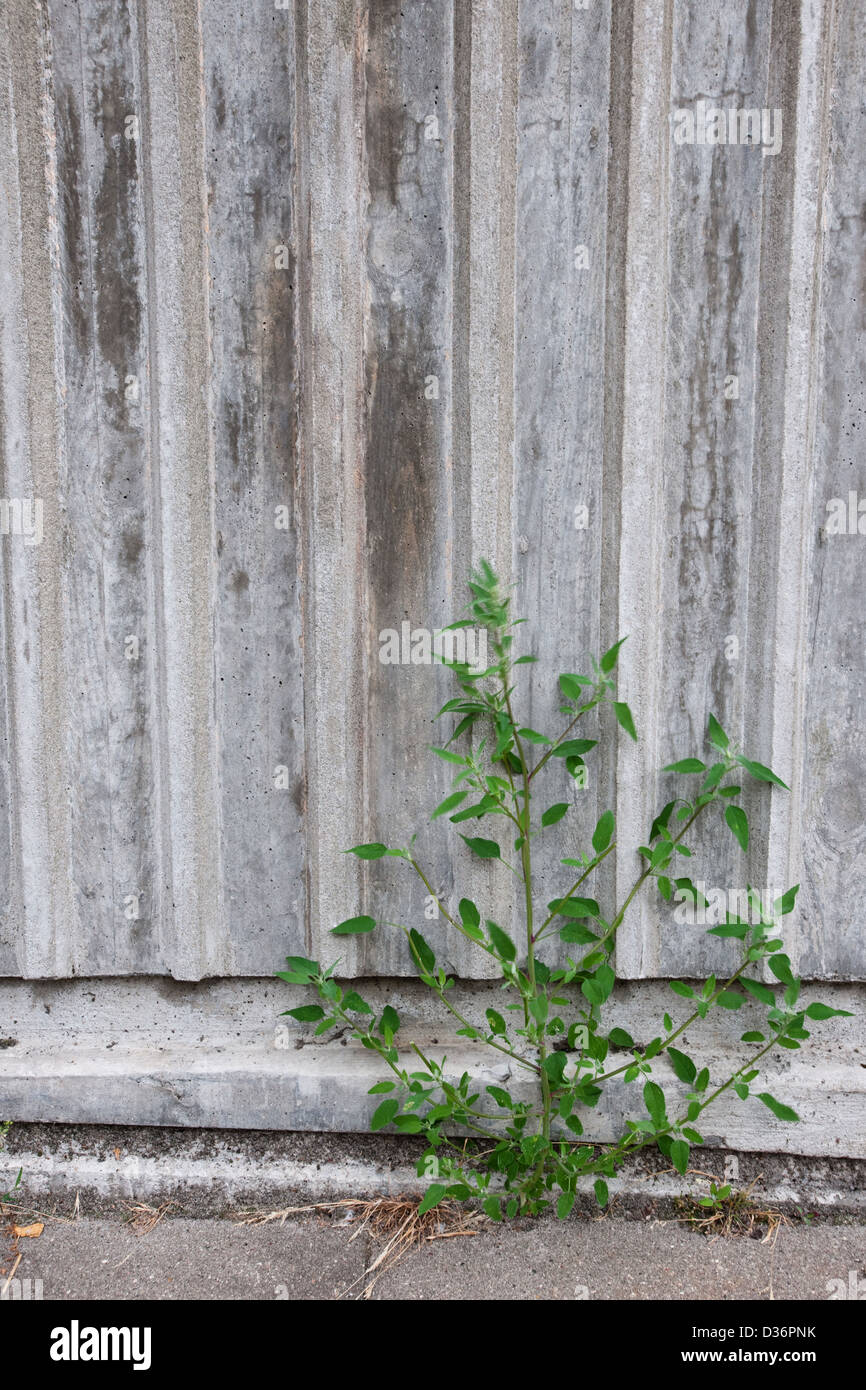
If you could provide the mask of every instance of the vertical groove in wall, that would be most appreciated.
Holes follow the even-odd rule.
[[[362,248],[359,202],[362,123],[357,87],[364,42],[362,18],[350,0],[303,4],[298,29],[307,58],[303,82],[306,135],[300,157],[304,210],[309,230],[305,271],[308,282],[301,334],[307,408],[302,451],[306,495],[305,604],[306,730],[308,765],[307,845],[309,861],[311,951],[329,963],[338,954],[326,932],[360,901],[362,881],[358,860],[344,851],[365,838],[363,787],[364,708],[361,655],[364,632],[362,581],[364,435]],[[341,954],[350,973],[356,951],[351,942]]]
[[[778,499],[778,545],[771,644],[772,694],[772,766],[790,786],[790,794],[773,791],[769,813],[767,882],[784,890],[803,879],[803,779],[806,757],[806,688],[809,661],[808,596],[817,527],[815,500],[817,393],[820,354],[823,217],[828,166],[831,76],[835,33],[834,0],[801,0],[797,39],[791,61],[796,73],[784,87],[793,93],[794,122],[791,183],[787,191],[790,221],[784,377],[779,394],[782,415],[781,446],[775,453],[773,473]],[[804,932],[801,901],[790,942],[795,970],[801,950],[811,953],[814,943],[807,926]]]
[[[155,458],[161,525],[164,674],[160,681],[167,713],[161,755],[167,806],[164,811],[172,850],[172,916],[166,920],[165,957],[173,976],[186,980],[231,971],[230,943],[223,929],[218,783],[213,684],[213,460],[208,419],[210,352],[208,325],[203,109],[200,16],[195,0],[148,0],[143,13],[148,120],[152,302],[151,391],[156,419]]]
[[[454,588],[460,610],[469,597],[466,584],[468,566],[484,558],[492,564],[506,587],[514,578],[514,357],[515,297],[517,49],[517,2],[480,1],[455,7],[456,140],[454,174],[455,285],[453,346],[455,467],[457,471]],[[461,851],[455,853],[458,875],[477,894],[486,914],[506,924],[512,918],[514,893],[502,870],[479,863]],[[477,952],[472,957],[473,973],[485,974],[488,970]]]
[[[619,661],[619,694],[632,708],[641,741],[635,746],[627,736],[620,736],[617,764],[617,903],[621,905],[640,867],[634,847],[645,842],[657,807],[656,755],[659,726],[665,716],[658,706],[660,618],[662,603],[660,572],[660,537],[666,326],[669,124],[672,3],[635,0],[632,39],[632,106],[628,162],[628,221],[626,245],[626,297],[618,590],[619,596],[619,636],[628,638]],[[631,978],[653,974],[656,966],[643,903],[639,898],[617,934],[617,974]]]
[[[611,6],[611,24],[608,85],[609,97],[608,167],[605,239],[605,319],[603,376],[604,432],[599,524],[601,531],[600,558],[600,651],[606,650],[620,638],[619,585],[623,444],[625,416],[624,382],[627,333],[627,239],[629,220],[629,156],[632,116],[632,68],[634,51],[634,0]],[[616,810],[616,758],[604,758],[604,780],[599,789],[599,804]],[[616,864],[608,861],[602,868],[598,883],[610,897],[615,896]]]
[[[145,272],[149,293],[147,377],[143,385],[147,407],[146,453],[151,513],[151,549],[147,561],[147,607],[146,642],[152,655],[149,664],[149,700],[152,713],[154,830],[153,855],[153,919],[160,959],[169,960],[175,912],[173,897],[173,865],[168,750],[169,746],[166,653],[166,615],[163,561],[163,524],[161,488],[159,381],[159,341],[151,288],[157,284],[156,264],[155,213],[150,169],[153,152],[146,35],[149,0],[140,0],[138,33],[141,104],[140,119],[145,233],[144,238]]]
[[[469,358],[463,367],[469,378],[471,485],[470,511],[473,560],[487,557],[507,584],[511,582],[513,559],[513,414],[514,256],[516,173],[515,145],[517,4],[480,0],[472,5],[471,63],[469,77],[470,130],[469,185],[461,194],[468,199],[469,319]]]

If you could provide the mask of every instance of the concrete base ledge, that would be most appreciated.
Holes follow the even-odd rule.
[[[173,1202],[177,1212],[197,1216],[223,1215],[248,1207],[278,1210],[294,1205],[352,1197],[421,1193],[428,1183],[414,1172],[423,1143],[401,1136],[161,1129],[117,1126],[23,1125],[14,1126],[0,1155],[0,1185],[9,1186],[22,1167],[21,1203],[36,1208],[69,1212],[76,1201],[85,1214],[108,1212],[124,1201]],[[657,1153],[639,1153],[609,1186],[615,1200],[614,1212],[643,1217],[654,1211],[671,1213],[674,1198],[688,1192],[702,1196],[708,1189],[708,1175],[728,1179],[741,1188],[755,1182],[754,1197],[797,1215],[799,1210],[825,1217],[866,1220],[866,1162],[704,1149],[694,1155],[695,1167],[683,1178],[668,1167]],[[596,1209],[588,1181],[584,1186],[585,1206]]]
[[[279,1014],[305,996],[265,981],[219,981],[184,987],[156,979],[46,983],[0,981],[0,1013],[7,1036],[0,1038],[0,1118],[29,1123],[110,1124],[271,1131],[366,1132],[378,1098],[367,1093],[385,1075],[379,1059],[346,1037],[313,1041],[310,1030]],[[866,1045],[861,986],[821,985],[808,992],[833,1006],[857,1011],[855,1017],[819,1024],[803,1050],[772,1057],[759,1084],[801,1114],[801,1124],[780,1123],[754,1096],[743,1102],[729,1091],[708,1111],[703,1131],[708,1144],[739,1151],[790,1153],[814,1157],[866,1158]],[[469,1071],[479,1085],[507,1083],[513,1094],[529,1099],[533,1096],[531,1074],[511,1061],[446,1030],[423,994],[403,982],[361,982],[359,987],[377,1008],[393,1000],[404,1022],[399,1036],[411,1061],[410,1038],[456,1075]],[[687,1031],[682,1044],[699,1065],[709,1065],[714,1082],[724,1079],[749,1055],[740,1033],[761,1023],[761,1013],[747,1005],[735,1015],[720,1011],[710,1026]],[[609,1024],[625,1027],[643,1045],[659,1031],[662,1013],[682,1016],[682,1006],[663,981],[617,987]],[[606,1142],[622,1134],[625,1119],[644,1117],[640,1089],[617,1081],[607,1086],[599,1107],[585,1116],[587,1138]],[[467,1012],[480,1020],[488,1003],[501,1002],[494,986],[469,986]],[[672,1114],[685,1092],[662,1058],[653,1074],[664,1085]]]

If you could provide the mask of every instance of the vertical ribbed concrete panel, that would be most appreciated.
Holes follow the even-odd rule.
[[[657,807],[657,750],[665,713],[660,708],[661,523],[664,470],[664,387],[667,344],[666,295],[669,232],[664,212],[668,199],[670,150],[669,105],[671,58],[670,6],[661,7],[650,0],[636,0],[633,11],[631,42],[631,116],[628,148],[618,151],[618,159],[628,163],[628,201],[626,245],[621,463],[616,527],[618,531],[618,636],[627,638],[619,663],[619,693],[631,706],[640,735],[639,744],[620,736],[616,758],[616,902],[622,904],[639,867],[633,847],[644,842]],[[617,971],[628,978],[653,973],[652,940],[645,901],[638,900],[635,911],[627,917],[617,937]]]
[[[160,723],[157,797],[161,813],[161,859],[166,905],[158,925],[165,968],[180,980],[234,971],[233,951],[222,913],[223,884],[214,679],[215,534],[214,521],[215,489],[214,441],[210,418],[211,341],[208,290],[207,202],[205,176],[205,98],[199,10],[193,0],[145,0],[140,27],[146,81],[141,123],[147,150],[148,190],[148,271],[151,309],[149,374],[152,463],[158,519],[154,567],[154,627],[159,649],[154,697]]]
[[[822,255],[812,268],[813,322],[800,328],[803,338],[808,330],[815,376],[810,383],[814,421],[808,521],[809,550],[802,560],[807,608],[800,616],[800,707],[792,731],[800,783],[803,901],[799,917],[804,971],[839,978],[863,978],[866,952],[860,905],[866,861],[866,806],[862,770],[866,756],[863,711],[866,694],[866,653],[863,641],[863,548],[866,543],[866,478],[862,442],[866,418],[866,323],[863,293],[863,211],[866,188],[866,125],[862,98],[866,43],[860,6],[847,0],[825,8],[823,33],[819,27],[821,10],[814,11],[808,36],[814,57],[811,81],[816,106],[822,100],[820,133],[814,117],[810,162],[822,196],[816,207],[811,199],[807,214],[820,220]],[[804,234],[803,279],[808,241]]]
[[[68,541],[63,503],[67,464],[63,410],[65,387],[60,341],[61,307],[58,301],[59,243],[55,111],[51,87],[50,42],[37,6],[14,6],[1,12],[2,209],[0,213],[0,274],[2,278],[2,405],[2,495],[11,512],[1,537],[7,761],[4,779],[8,801],[8,915],[5,919],[4,954],[12,973],[27,976],[65,976],[76,971],[77,937],[71,862],[70,773],[66,740],[68,710],[77,702],[70,682],[70,653],[65,651],[63,574]]]
[[[858,443],[864,405],[862,27],[856,0],[735,0],[721,13],[693,0],[506,0],[199,2],[9,0],[0,17],[0,491],[4,519],[39,499],[43,538],[0,533],[0,972],[25,976],[267,976],[288,952],[341,958],[346,975],[412,973],[400,930],[334,943],[328,928],[360,911],[422,929],[444,961],[469,977],[487,965],[451,938],[405,864],[359,861],[344,852],[361,841],[416,842],[434,889],[454,905],[458,889],[519,934],[523,915],[507,871],[472,860],[445,820],[427,820],[450,786],[449,768],[425,751],[451,731],[432,716],[454,688],[449,674],[401,648],[403,632],[431,634],[461,613],[469,564],[485,555],[515,588],[518,645],[541,659],[517,677],[522,721],[545,732],[557,719],[557,678],[625,634],[619,678],[641,734],[634,745],[603,711],[585,731],[604,740],[582,789],[556,767],[542,789],[572,809],[544,838],[542,889],[559,887],[557,859],[585,849],[600,810],[616,809],[618,846],[597,886],[606,903],[628,892],[654,814],[694,784],[659,771],[674,756],[703,755],[707,713],[791,784],[791,794],[746,784],[753,843],[745,860],[723,824],[699,831],[692,874],[710,887],[804,887],[789,929],[807,975],[859,979],[864,966],[858,907],[864,883],[860,497],[866,493]],[[620,932],[616,963],[625,978],[714,970],[729,952],[647,893]],[[682,114],[758,112],[751,139],[682,139]],[[386,632],[397,633],[397,662],[381,660]]]
[[[300,557],[298,284],[300,273],[296,219],[297,140],[294,25],[291,10],[210,2],[202,8],[202,24],[211,368],[209,410],[214,462],[215,583],[213,680],[215,684],[225,934],[230,942],[232,969],[241,975],[267,974],[286,953],[304,954],[304,852],[305,781]]]
[[[72,838],[70,877],[77,925],[76,974],[161,970],[158,924],[163,910],[158,871],[151,690],[155,671],[148,584],[154,542],[150,456],[150,385],[148,377],[148,296],[142,160],[141,91],[137,8],[94,3],[88,10],[52,3],[48,8],[56,140],[58,259],[56,282],[63,356],[66,462],[60,498],[65,518],[65,543],[61,566],[71,698],[64,716]]]
[[[345,0],[297,5],[297,52],[304,55],[297,88],[300,150],[298,244],[305,249],[298,277],[301,297],[301,454],[305,502],[306,548],[303,566],[307,811],[306,825],[308,942],[314,956],[330,960],[337,954],[326,930],[354,912],[361,895],[362,869],[344,850],[367,838],[364,810],[364,694],[366,651],[363,604],[364,538],[364,335],[362,193],[362,58],[366,39],[353,5]],[[349,971],[355,962],[351,942],[344,954]]]
[[[368,7],[363,69],[364,292],[367,306],[364,346],[365,396],[365,549],[366,747],[365,808],[369,838],[403,846],[418,831],[417,854],[436,893],[451,901],[454,869],[441,824],[426,830],[429,811],[448,794],[451,768],[424,751],[440,732],[431,718],[449,696],[450,678],[439,663],[387,661],[387,633],[434,632],[456,617],[450,581],[454,562],[454,508],[451,451],[452,192],[451,159],[453,140],[452,5],[436,0],[402,8],[398,0]],[[407,867],[388,860],[369,865],[367,907],[376,918],[411,924],[422,920],[435,950],[444,939],[431,917],[423,919],[427,890]],[[393,927],[365,945],[362,969],[394,974],[412,968],[404,935]],[[416,800],[420,764],[430,805],[424,810]],[[447,949],[456,967],[462,963],[459,939]]]
[[[453,455],[454,461],[455,550],[451,559],[455,617],[463,615],[469,566],[484,558],[494,566],[504,586],[514,583],[513,538],[515,521],[514,370],[515,336],[515,235],[517,208],[518,5],[512,0],[500,4],[482,0],[471,5],[454,4],[454,166]],[[520,902],[516,880],[498,865],[472,859],[463,847],[451,849],[459,888],[477,903],[483,915],[509,926]],[[512,847],[502,821],[487,826],[508,856]],[[456,725],[448,716],[434,726],[439,744]],[[475,951],[471,956],[473,974],[487,974],[486,957]],[[475,732],[475,747],[483,735]]]
[[[581,10],[554,0],[535,0],[520,7],[517,170],[516,287],[514,384],[516,572],[520,615],[550,614],[550,619],[518,631],[518,645],[538,657],[538,664],[522,668],[517,693],[523,723],[550,736],[564,727],[559,674],[588,672],[590,655],[600,652],[602,621],[602,547],[603,527],[614,499],[604,497],[605,394],[599,387],[607,334],[607,278],[609,113],[622,93],[611,90],[610,13],[603,5]],[[589,842],[595,824],[608,803],[603,762],[589,754],[584,785],[573,781],[560,760],[552,759],[536,785],[543,807],[566,800],[571,811],[539,840],[539,891],[545,901],[566,889],[569,873],[558,862]],[[575,727],[574,737],[612,737],[615,723],[592,712]],[[612,877],[594,879],[594,892]]]

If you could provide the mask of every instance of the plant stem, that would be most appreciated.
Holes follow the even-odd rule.
[[[599,703],[598,696],[588,704],[580,707],[569,724],[547,751],[529,775],[530,781],[542,768],[553,754],[558,746],[564,741],[582,715]]]
[[[529,777],[524,750],[518,733],[507,685],[503,679],[503,688],[506,706],[513,732],[521,768],[523,787],[522,833],[521,854],[525,895],[527,966],[532,999],[538,998],[535,963],[535,946],[533,930],[533,906],[530,827],[531,821]],[[544,1064],[547,1053],[543,1022],[537,1025],[542,1096],[542,1133],[545,1140],[549,1139],[551,1110],[550,1082]]]

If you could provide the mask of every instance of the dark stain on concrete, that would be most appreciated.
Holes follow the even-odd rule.
[[[81,119],[73,92],[67,91],[57,97],[57,162],[62,226],[67,269],[65,305],[76,350],[75,358],[82,369],[90,350],[91,326],[89,307],[89,276],[81,184],[85,161]],[[73,369],[70,362],[66,371]]]
[[[425,399],[425,376],[441,372],[433,345],[436,327],[424,321],[435,298],[435,263],[379,264],[368,254],[367,269],[373,293],[366,369],[367,447],[365,486],[369,584],[375,625],[392,626],[403,618],[406,603],[426,592],[434,527],[434,486],[438,464],[437,413],[448,407],[443,400]],[[367,68],[366,138],[368,157],[371,225],[383,225],[396,216],[399,231],[405,233],[405,244],[411,246],[419,234],[412,222],[411,206],[401,207],[400,185],[407,118],[395,69],[401,34],[399,3],[391,0],[371,8]]]
[[[137,115],[136,96],[117,63],[108,69],[105,81],[92,92],[93,107],[103,140],[104,166],[94,205],[94,238],[93,247],[96,330],[101,357],[114,369],[114,383],[104,387],[104,400],[116,429],[128,425],[128,403],[125,392],[125,376],[133,371],[139,359],[142,322],[142,307],[138,286],[139,267],[136,215],[138,204],[138,140],[129,132],[128,117]]]

